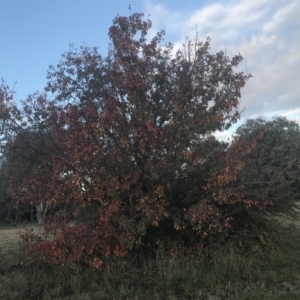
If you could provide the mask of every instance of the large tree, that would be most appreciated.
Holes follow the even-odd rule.
[[[100,265],[103,256],[114,255],[121,256],[146,244],[152,247],[170,246],[173,241],[181,241],[187,245],[202,245],[208,237],[227,232],[233,221],[234,207],[238,204],[246,209],[264,209],[271,203],[265,194],[255,200],[242,198],[242,190],[226,191],[226,197],[222,196],[222,190],[235,179],[244,164],[236,158],[253,149],[257,137],[248,142],[235,141],[227,152],[225,145],[217,143],[210,135],[217,130],[225,130],[238,120],[240,114],[238,108],[241,90],[250,76],[233,70],[243,58],[240,54],[229,59],[222,51],[214,55],[209,53],[210,39],[187,44],[187,52],[179,50],[173,55],[173,44],[162,44],[164,31],[159,32],[151,40],[146,39],[152,22],[142,20],[143,14],[134,14],[129,17],[116,17],[109,31],[111,42],[107,57],[103,58],[95,48],[82,47],[79,52],[73,49],[66,53],[58,65],[49,69],[46,93],[30,95],[23,105],[23,110],[19,111],[13,104],[4,85],[0,104],[5,112],[1,117],[6,138],[5,149],[8,153],[17,132],[25,126],[48,131],[54,148],[43,157],[42,167],[37,167],[28,179],[28,188],[23,190],[19,201],[38,201],[59,208],[69,204],[72,208],[72,219],[61,208],[45,225],[45,235],[52,234],[51,240],[36,244],[32,249],[39,251],[45,259],[62,263],[66,261],[74,262],[86,258],[96,267]],[[193,175],[192,182],[185,183]],[[183,187],[176,193],[178,187]]]

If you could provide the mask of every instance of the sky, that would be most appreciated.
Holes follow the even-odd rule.
[[[36,91],[43,91],[47,81],[46,76],[49,65],[58,64],[62,54],[70,49],[69,45],[73,44],[75,48],[85,45],[91,47],[98,47],[101,54],[106,57],[109,42],[108,29],[117,15],[129,16],[130,12],[128,8],[130,3],[132,13],[141,12],[152,21],[151,36],[163,28],[166,32],[165,41],[173,43],[176,49],[181,49],[187,35],[192,40],[197,34],[199,38],[211,37],[211,55],[223,50],[230,57],[239,53],[245,58],[236,70],[253,75],[243,90],[239,110],[243,110],[240,121],[227,131],[215,134],[220,139],[228,138],[247,118],[263,117],[268,120],[275,116],[283,116],[300,123],[300,0],[222,0],[217,1],[209,0],[76,0],[0,0],[0,77],[12,88],[16,91],[16,101],[23,100],[30,94]]]

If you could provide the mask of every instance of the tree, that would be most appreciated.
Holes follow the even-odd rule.
[[[276,117],[271,121],[267,121],[261,118],[253,119],[248,119],[245,124],[239,127],[236,131],[237,136],[242,139],[248,140],[254,136],[260,131],[264,130],[264,138],[258,144],[254,151],[246,159],[244,168],[240,179],[243,183],[253,193],[260,193],[268,188],[270,198],[273,203],[268,212],[277,215],[281,215],[290,216],[295,206],[293,205],[295,200],[299,200],[299,185],[300,171],[299,167],[300,161],[300,135],[299,126],[296,122],[287,120],[285,117]]]
[[[234,142],[229,151],[225,151],[223,143],[213,152],[216,141],[210,137],[214,131],[228,129],[239,117],[238,107],[241,89],[251,76],[232,71],[242,59],[241,54],[230,59],[220,52],[215,55],[209,54],[210,38],[203,42],[187,43],[187,56],[180,50],[172,56],[173,44],[162,45],[164,30],[147,42],[147,34],[152,22],[142,20],[143,14],[134,14],[129,17],[116,17],[109,31],[111,42],[107,57],[103,58],[95,48],[81,47],[80,53],[72,48],[65,54],[58,65],[49,69],[46,93],[30,95],[24,103],[22,111],[17,110],[4,87],[0,104],[3,108],[2,122],[6,138],[4,150],[10,152],[12,137],[24,127],[47,129],[53,145],[27,180],[28,188],[22,190],[22,198],[14,194],[21,201],[35,201],[59,208],[45,224],[45,235],[53,235],[51,240],[36,243],[31,249],[42,254],[45,260],[64,264],[68,262],[74,263],[86,259],[95,267],[100,267],[103,258],[110,255],[123,256],[146,245],[156,248],[163,247],[170,249],[173,242],[182,242],[195,248],[206,243],[211,236],[226,235],[233,221],[234,207],[238,204],[246,209],[265,209],[269,203],[268,196],[253,200],[243,198],[241,190],[230,193],[228,188],[226,198],[220,195],[224,187],[234,181],[243,164],[236,159],[240,154],[247,153],[255,146],[256,137],[249,142]],[[183,185],[192,174],[198,175],[191,181],[193,189],[187,190]],[[71,206],[72,217],[62,209],[67,205]],[[183,186],[180,194],[175,193],[178,186]]]
[[[3,178],[2,187],[2,195],[6,195],[9,196],[8,204],[10,208],[14,207],[18,211],[17,216],[22,217],[22,215],[26,210],[35,208],[37,212],[37,219],[39,224],[43,224],[45,216],[47,212],[47,206],[44,201],[41,201],[45,186],[41,186],[33,188],[32,183],[35,173],[39,172],[39,176],[44,176],[44,179],[39,181],[46,183],[49,179],[50,173],[45,157],[47,158],[47,152],[54,149],[50,147],[49,136],[46,131],[37,131],[34,129],[29,127],[25,129],[19,129],[16,136],[11,139],[8,149],[8,151],[4,151],[1,158],[1,169]],[[29,189],[32,196],[29,200],[27,197]]]
[[[7,192],[8,179],[2,167],[0,170],[0,220],[6,221],[10,221],[14,216],[15,218],[15,211],[13,207],[12,206],[12,202],[10,197]]]
[[[7,171],[6,164],[4,160],[4,150],[9,143],[16,130],[16,125],[19,119],[19,112],[15,105],[12,102],[14,94],[14,91],[10,90],[8,86],[5,84],[3,79],[1,79],[0,90],[0,145],[1,149],[0,156],[0,176],[1,180],[0,185],[0,199],[1,215],[1,219],[5,219],[6,221],[10,221],[12,217],[17,220],[18,215],[16,208],[16,203],[10,195],[8,191],[9,181],[9,177]]]

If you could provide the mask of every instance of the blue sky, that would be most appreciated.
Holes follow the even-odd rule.
[[[240,109],[245,109],[240,122],[225,133],[218,133],[218,138],[225,138],[247,119],[259,116],[267,118],[282,115],[300,124],[300,0],[229,0],[225,1],[175,0],[171,1],[145,0],[0,0],[0,74],[9,86],[13,87],[15,81],[16,100],[22,100],[35,91],[42,91],[46,83],[46,73],[49,65],[58,63],[62,54],[68,50],[71,42],[77,49],[82,43],[91,47],[97,46],[101,54],[106,55],[109,41],[108,36],[108,29],[117,14],[126,16],[130,15],[128,8],[130,2],[132,12],[143,12],[147,18],[149,14],[153,24],[151,35],[163,28],[167,31],[165,41],[174,43],[177,49],[181,47],[187,34],[190,38],[195,37],[196,25],[199,38],[209,36],[212,40],[212,54],[226,49],[228,55],[241,53],[244,59],[238,70],[251,72],[253,76],[242,91]]]

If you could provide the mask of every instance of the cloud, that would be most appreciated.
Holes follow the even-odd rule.
[[[259,1],[245,0],[235,1],[212,1],[207,4],[192,11],[185,10],[182,14],[178,11],[172,10],[172,6],[165,5],[147,1],[146,10],[150,12],[155,32],[157,28],[164,28],[175,43],[175,49],[181,48],[187,33],[191,39],[195,36],[197,27],[199,40],[207,35],[212,38],[211,52],[215,53],[226,49],[226,54],[230,56],[241,53],[244,59],[237,71],[251,72],[253,76],[242,91],[241,109],[246,108],[241,117],[248,118],[257,116],[284,115],[299,122],[300,98],[299,72],[300,68],[300,0],[263,0]]]

